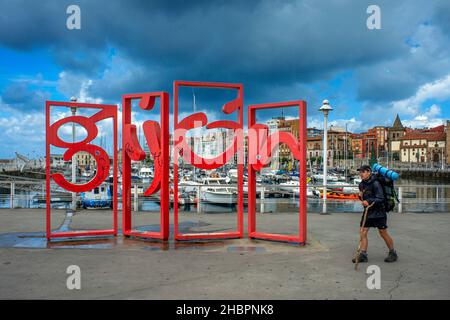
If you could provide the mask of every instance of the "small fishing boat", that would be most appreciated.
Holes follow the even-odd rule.
[[[295,196],[299,196],[299,181],[292,180],[284,183],[280,183],[280,189],[286,191],[293,192]],[[318,198],[319,196],[319,192],[316,188],[308,186],[307,189],[307,197],[310,198]]]
[[[236,183],[238,180],[238,170],[236,169],[231,169],[227,172],[227,176],[231,179],[229,180],[233,183]]]
[[[228,183],[231,180],[228,178],[213,178],[209,177],[204,179],[203,183],[206,187],[201,188],[201,197],[202,201],[218,204],[235,204],[237,201],[237,191],[236,187],[229,186]]]
[[[143,180],[144,181],[148,181],[152,179],[153,179],[153,174],[154,176],[153,170],[152,168],[142,167],[139,172],[139,178]]]
[[[338,192],[334,192],[330,191],[332,192],[327,192],[327,199],[340,200],[350,200],[355,201],[359,200],[359,195],[357,194],[346,194]],[[320,193],[320,198],[323,198],[323,192]]]
[[[327,174],[327,182],[337,182],[339,180],[337,176],[329,174],[328,176]],[[323,181],[323,174],[317,174],[313,175],[313,177],[316,181]]]
[[[112,187],[107,184],[102,184],[94,189],[89,191],[81,193],[81,205],[83,209],[94,208],[113,208],[112,191]]]
[[[197,189],[199,185],[200,184],[196,182],[191,180],[186,177],[182,177],[180,183],[179,181],[179,186],[181,193],[193,193],[197,192]]]

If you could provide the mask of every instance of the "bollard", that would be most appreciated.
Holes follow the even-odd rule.
[[[328,215],[327,210],[327,189],[325,186],[323,189],[323,198],[322,198],[323,200],[322,213],[320,214],[324,215]]]
[[[436,190],[436,203],[439,203],[439,188],[437,185]]]
[[[398,190],[398,197],[399,201],[398,206],[398,213],[403,213],[402,206],[402,187],[399,187]]]
[[[11,182],[10,187],[10,208],[13,209],[14,209],[14,205],[15,189],[15,183],[13,182]]]
[[[201,186],[197,186],[197,213],[201,213]]]
[[[135,212],[138,211],[138,189],[137,185],[134,185],[134,210]]]
[[[265,188],[266,187],[262,186],[260,198],[260,213],[264,213],[265,209],[264,201],[265,197]]]

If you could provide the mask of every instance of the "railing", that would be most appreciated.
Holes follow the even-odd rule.
[[[400,202],[395,210],[400,213],[407,212],[450,212],[450,185],[426,185],[414,184],[404,185],[398,184],[396,189]],[[45,181],[0,180],[0,208],[45,208]],[[260,213],[274,212],[282,210],[295,212],[298,207],[298,186],[294,186],[274,184],[257,184],[257,197],[256,202]],[[223,203],[217,203],[208,201],[207,193],[209,188],[232,188],[237,185],[213,185],[192,184],[179,186],[179,202],[180,210],[203,212],[207,212],[211,206],[235,206],[237,202],[237,196],[230,195],[229,201],[225,198]],[[325,201],[319,197],[309,196],[308,201],[308,212],[323,212],[323,206],[328,206],[326,212],[332,213],[337,212],[358,212],[363,209],[359,201],[329,199]],[[159,197],[155,195],[147,197],[142,194],[148,184],[135,183],[132,187],[132,207],[134,211],[156,210],[150,204],[158,206]],[[72,204],[72,193],[61,189],[57,185],[52,184],[51,202],[53,206],[61,208],[70,208]],[[323,184],[308,185],[309,190],[323,190]],[[332,185],[328,184],[327,188],[357,187],[354,185]],[[121,209],[122,196],[119,196],[119,209]],[[78,207],[81,203],[81,197],[77,195]],[[244,192],[244,203],[246,204],[246,192]],[[190,192],[183,192],[186,188],[190,188]],[[170,199],[173,205],[173,194]]]

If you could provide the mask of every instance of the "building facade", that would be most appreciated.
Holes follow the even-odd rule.
[[[376,148],[377,158],[380,157],[385,156],[389,149],[388,146],[388,128],[387,128],[383,126],[376,126],[371,129],[368,130],[368,133],[376,136]]]
[[[421,163],[430,163],[439,164],[446,160],[447,139],[444,125],[433,128],[413,130],[407,133],[400,138],[400,161],[404,162]]]

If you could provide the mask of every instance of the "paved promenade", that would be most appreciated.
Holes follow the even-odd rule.
[[[171,240],[168,244],[122,238],[87,241],[53,242],[49,245],[43,236],[45,211],[37,209],[1,209],[0,214],[0,299],[208,299],[450,299],[450,213],[414,214],[390,214],[389,225],[399,256],[399,262],[389,264],[382,262],[387,251],[376,230],[369,232],[369,264],[360,264],[359,270],[355,271],[350,261],[357,245],[359,213],[343,213],[327,215],[312,214],[308,216],[309,242],[304,248],[289,244],[262,241],[236,240],[184,243],[175,243]],[[69,218],[63,210],[55,210],[52,225],[54,229],[67,228],[76,229],[110,227],[112,222],[110,211],[82,211]],[[180,228],[185,232],[195,232],[229,230],[234,227],[235,219],[233,214],[208,214],[184,213],[181,218]],[[257,215],[259,231],[280,232],[296,232],[296,216],[292,213],[272,213]],[[66,286],[66,270],[69,265],[78,265],[81,270],[81,290],[68,290]],[[373,264],[381,267],[381,289],[368,290],[366,268]],[[158,214],[138,213],[134,217],[136,223],[146,229],[154,230],[159,220]]]

